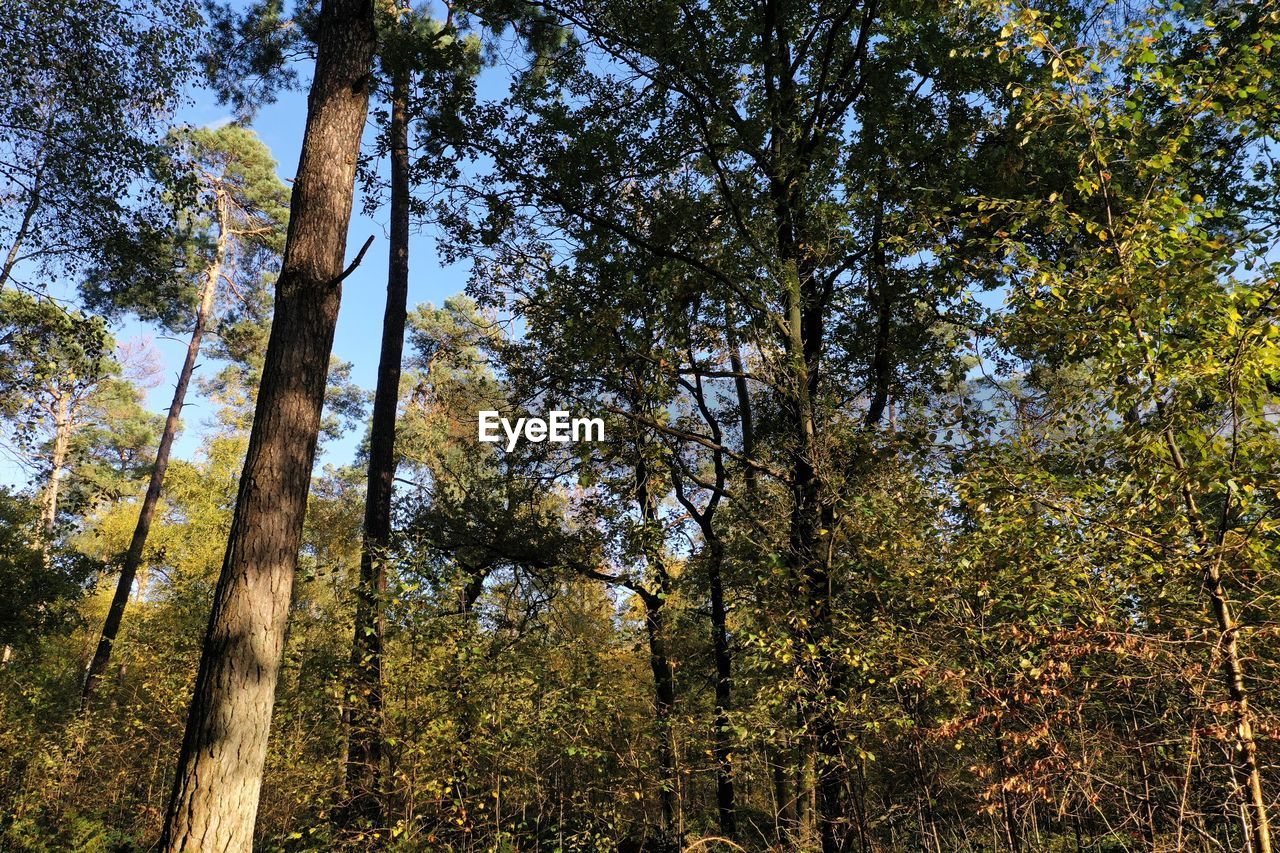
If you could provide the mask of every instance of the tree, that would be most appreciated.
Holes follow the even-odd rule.
[[[383,761],[382,708],[383,602],[387,585],[385,559],[379,555],[388,549],[392,532],[391,513],[396,462],[395,440],[401,364],[407,312],[410,222],[415,207],[424,212],[412,195],[412,184],[457,172],[450,157],[442,155],[452,145],[457,158],[467,143],[456,136],[456,114],[474,98],[474,81],[480,66],[480,38],[474,33],[467,34],[470,9],[450,4],[444,21],[391,3],[381,11],[380,66],[387,83],[387,112],[384,144],[390,160],[389,201],[390,220],[388,286],[368,457],[366,510],[352,652],[352,682],[347,701],[351,728],[346,769],[348,799],[344,815],[378,825],[382,806],[379,792]],[[483,23],[494,32],[502,32],[509,19],[531,31],[525,38],[531,51],[546,50],[543,20],[536,10],[481,3],[475,7],[490,16]],[[420,152],[414,162],[409,149],[415,123]]]
[[[381,807],[378,791],[382,769],[381,703],[382,605],[387,580],[379,552],[386,549],[391,533],[391,507],[395,466],[395,426],[408,291],[408,257],[412,179],[457,172],[450,157],[431,158],[452,146],[466,148],[455,133],[440,132],[457,124],[453,116],[473,95],[472,79],[479,69],[479,38],[464,35],[477,11],[484,26],[500,33],[513,20],[532,50],[546,50],[557,41],[541,12],[506,3],[479,3],[473,9],[450,5],[445,21],[436,21],[427,14],[387,3],[379,5],[381,71],[386,79],[387,112],[383,144],[391,162],[389,191],[391,222],[388,293],[370,438],[365,532],[351,658],[352,676],[346,714],[352,726],[346,765],[347,797],[340,812],[344,820],[377,824]],[[261,3],[239,16],[229,8],[215,8],[215,40],[228,48],[205,64],[221,95],[247,114],[294,81],[284,59],[291,48],[306,50],[314,40],[312,10],[300,5],[294,21],[282,21],[280,3]],[[415,170],[410,157],[411,123],[419,124],[422,153]],[[372,170],[363,178],[372,187],[380,180]]]
[[[368,0],[329,0],[322,5],[318,25],[316,63],[303,146],[295,182],[271,334],[234,518],[207,632],[162,841],[166,851],[200,847],[247,848],[251,840],[294,571],[318,433],[341,284],[359,146],[367,110],[374,43],[373,9]]]
[[[393,270],[376,418],[352,466],[315,468],[298,425],[309,418],[326,437],[363,396],[333,357],[319,414],[322,330],[339,266],[335,207],[316,291],[286,270],[271,359],[273,253],[257,251],[218,306],[200,351],[223,369],[200,383],[218,418],[195,460],[173,459],[94,714],[75,714],[75,699],[117,579],[85,596],[85,571],[127,550],[159,428],[140,408],[139,370],[77,309],[12,286],[0,291],[0,398],[12,457],[39,476],[0,508],[0,641],[14,646],[0,672],[0,846],[21,850],[156,847],[164,822],[236,825],[237,838],[187,833],[186,847],[622,850],[867,851],[1266,850],[1275,820],[1280,729],[1280,405],[1277,2],[1009,3],[561,2],[539,9],[501,1],[374,18],[370,140],[354,170],[374,218],[394,185],[395,241],[420,223],[449,261],[470,263],[469,293],[411,311],[399,329],[402,269]],[[217,235],[194,242],[148,218],[131,245],[93,249],[92,286],[186,336]],[[210,12],[220,43],[206,65],[240,109],[290,82],[279,61],[325,47],[319,3],[258,2]],[[494,409],[512,419],[562,410],[606,421],[603,441],[477,441],[477,414]],[[102,379],[72,408],[51,538],[37,533],[57,421],[52,393],[102,361]],[[163,815],[165,767],[196,678],[200,684],[172,816]],[[193,208],[195,181],[173,180],[168,201]],[[302,535],[267,537],[295,519],[309,473]],[[526,50],[538,29],[566,37],[546,52]],[[378,549],[361,519],[386,506]],[[393,82],[410,67],[403,116]],[[233,806],[258,795],[255,821]],[[159,161],[150,185],[179,171]],[[394,489],[365,486],[394,470]],[[290,384],[282,365],[315,381]]]
[[[686,301],[704,289],[733,309],[758,358],[749,378],[769,391],[769,458],[751,460],[789,493],[787,541],[779,547],[792,586],[776,591],[794,605],[779,612],[775,630],[786,631],[803,658],[798,715],[816,770],[819,832],[824,850],[844,849],[848,841],[846,736],[838,719],[846,687],[841,656],[833,647],[838,606],[859,600],[859,566],[841,558],[830,538],[846,508],[838,499],[875,457],[871,448],[892,399],[908,397],[948,369],[937,314],[918,308],[950,306],[957,290],[945,264],[965,252],[945,229],[922,228],[983,178],[981,134],[996,127],[1004,83],[1035,76],[1034,64],[1002,68],[995,57],[964,49],[993,39],[1000,25],[998,9],[922,10],[914,4],[764,4],[744,18],[736,6],[652,8],[559,2],[548,7],[581,34],[581,51],[546,71],[546,87],[531,78],[518,88],[510,106],[481,150],[495,162],[485,184],[458,192],[466,217],[456,231],[482,257],[489,279],[476,285],[486,292],[589,263],[609,264],[619,244],[645,259],[646,266],[684,278]],[[849,431],[851,421],[861,421],[862,435]],[[653,286],[640,278],[622,286]]]
[[[0,386],[4,391],[4,413],[12,425],[14,443],[31,451],[39,448],[44,458],[40,532],[46,544],[52,544],[64,476],[68,468],[72,438],[86,405],[101,386],[121,371],[110,350],[114,344],[101,321],[67,309],[47,298],[12,290],[0,291],[0,314],[4,318],[0,341],[4,367],[0,367]]]
[[[1041,50],[1053,56],[1054,84],[1026,96],[1024,127],[1046,130],[1079,146],[1078,171],[1072,186],[1041,201],[999,200],[989,204],[1010,222],[1000,247],[1016,260],[1016,317],[1010,333],[1016,352],[1054,371],[1085,362],[1102,375],[1130,474],[1154,496],[1134,507],[1171,541],[1170,550],[1196,567],[1219,638],[1221,677],[1233,718],[1234,740],[1249,816],[1241,840],[1250,851],[1273,849],[1242,642],[1241,593],[1231,588],[1227,541],[1236,553],[1249,552],[1250,527],[1265,511],[1244,484],[1259,474],[1242,460],[1273,455],[1269,409],[1275,354],[1265,320],[1275,295],[1274,266],[1265,260],[1279,222],[1263,200],[1275,190],[1275,170],[1262,150],[1273,143],[1277,124],[1261,103],[1275,94],[1270,74],[1257,74],[1259,57],[1269,52],[1280,12],[1250,7],[1219,32],[1210,16],[1199,22],[1169,22],[1158,9],[1134,22],[1115,47],[1104,41],[1095,51],[1065,50],[1060,35],[1032,12],[1016,18],[1008,28],[1012,50]],[[1046,246],[1026,236],[1031,229],[1063,238]],[[1207,81],[1192,101],[1183,95],[1191,81]]]
[[[144,338],[116,348],[121,373],[104,380],[88,400],[70,442],[69,455],[71,462],[65,499],[60,502],[72,516],[82,517],[98,505],[127,498],[148,474],[162,420],[145,407],[146,391],[155,385],[158,368],[150,342]]]
[[[65,4],[36,0],[12,5],[6,36],[0,40],[0,64],[4,81],[0,125],[6,129],[0,147],[0,170],[6,188],[0,208],[0,289],[16,282],[15,274],[25,266],[32,270],[74,269],[94,261],[95,252],[106,244],[124,245],[137,230],[148,230],[150,191],[141,194],[142,205],[131,182],[145,180],[160,135],[194,67],[192,61],[202,30],[198,6],[193,0],[99,0],[73,9]]]
[[[30,645],[50,632],[64,629],[74,624],[76,616],[75,606],[83,594],[85,581],[95,567],[93,561],[59,548],[51,549],[43,545],[42,532],[37,525],[37,516],[31,503],[5,490],[0,492],[0,515],[5,522],[0,528],[0,571],[3,575],[4,616],[0,620],[0,643],[5,649],[4,665],[8,665],[13,649]]]
[[[198,235],[185,235],[174,241],[179,257],[192,252],[203,262],[194,265],[195,309],[187,349],[158,446],[147,490],[141,502],[136,529],[121,563],[115,594],[93,657],[86,673],[81,698],[81,709],[87,708],[99,679],[106,670],[158,505],[173,442],[177,434],[186,395],[200,353],[202,340],[224,281],[235,289],[240,257],[258,251],[277,252],[287,224],[286,189],[275,174],[275,161],[252,132],[235,124],[216,130],[184,130],[173,134],[174,156],[199,189],[196,209],[184,213]],[[146,304],[155,296],[143,290],[141,310],[148,314]],[[100,300],[106,297],[101,292],[94,294]]]
[[[623,570],[604,572],[592,565],[582,566],[585,575],[626,589],[643,603],[650,640],[659,729],[667,729],[675,698],[664,607],[677,586],[668,568],[680,536],[700,537],[698,556],[687,563],[706,573],[704,592],[682,590],[691,597],[705,596],[709,616],[716,713],[713,724],[718,823],[724,836],[737,834],[730,719],[732,667],[724,577],[726,570],[724,515],[716,516],[728,493],[729,461],[743,456],[728,447],[732,440],[721,422],[739,413],[726,411],[713,384],[735,373],[745,385],[745,374],[719,356],[731,333],[725,330],[722,306],[706,306],[692,283],[663,263],[649,269],[645,258],[617,246],[595,257],[580,256],[578,275],[553,273],[518,294],[531,325],[523,347],[511,347],[507,369],[520,380],[520,398],[572,399],[582,411],[610,412],[619,419],[613,426],[627,437],[615,451],[581,455],[575,462],[599,482],[612,467],[620,502],[634,506],[643,528],[637,552],[651,569],[643,576]],[[670,832],[676,824],[675,758],[669,745],[660,757],[665,763],[664,817]],[[682,506],[694,531],[684,530],[684,522],[660,516],[659,507],[665,500]],[[583,306],[593,299],[594,321],[581,323]],[[642,290],[631,286],[634,276],[650,285]]]
[[[510,387],[496,376],[496,351],[504,344],[498,327],[466,297],[454,297],[439,308],[421,306],[409,316],[414,355],[407,365],[408,391],[399,428],[400,479],[413,486],[396,502],[404,524],[397,534],[391,582],[402,592],[387,602],[392,611],[415,605],[406,589],[425,580],[433,592],[432,608],[451,625],[437,632],[431,655],[443,662],[434,689],[448,697],[437,725],[452,725],[456,752],[448,758],[447,811],[460,833],[471,833],[483,817],[489,768],[476,759],[485,753],[486,717],[478,712],[488,691],[476,680],[511,638],[516,641],[539,609],[541,594],[572,573],[564,565],[580,556],[585,546],[564,529],[565,499],[547,488],[543,469],[549,455],[536,447],[501,455],[494,446],[475,442],[475,412],[511,409]],[[505,627],[494,637],[487,628],[496,621]]]
[[[351,661],[352,681],[349,697],[350,737],[346,765],[347,815],[377,826],[382,822],[381,780],[383,760],[382,701],[383,610],[387,584],[385,562],[392,532],[392,504],[396,457],[396,428],[408,300],[411,205],[411,120],[431,103],[431,98],[413,100],[416,78],[444,71],[442,76],[466,79],[472,63],[467,44],[460,44],[451,17],[443,24],[392,4],[380,17],[382,31],[381,66],[389,82],[386,146],[390,161],[390,229],[387,296],[370,433],[365,513]],[[429,78],[427,85],[441,87],[441,82]]]

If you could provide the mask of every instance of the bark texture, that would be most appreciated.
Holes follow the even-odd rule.
[[[71,404],[72,391],[67,388],[59,388],[53,406],[55,421],[54,439],[50,459],[51,468],[48,481],[41,498],[41,528],[46,548],[52,541],[56,522],[61,483],[66,467],[66,461],[72,429]]]
[[[367,112],[375,38],[372,0],[327,0],[322,4],[316,34],[317,58],[271,330],[255,415],[223,567],[217,587],[160,846],[164,851],[242,851],[251,849],[271,716],[339,303],[357,157]]]
[[[352,679],[349,702],[350,733],[346,766],[347,816],[380,825],[383,812],[381,782],[384,747],[382,667],[386,581],[385,555],[391,539],[396,424],[408,299],[410,215],[409,206],[408,94],[409,80],[403,71],[393,74],[390,132],[391,184],[390,257],[381,349],[372,418],[359,583],[352,654]]]

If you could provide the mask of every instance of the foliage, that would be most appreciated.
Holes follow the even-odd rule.
[[[136,229],[148,229],[150,193],[134,184],[147,175],[158,138],[192,72],[191,55],[202,31],[197,5],[187,0],[101,0],[75,5],[35,0],[10,5],[0,50],[3,90],[0,111],[0,162],[5,188],[0,205],[0,284],[7,283],[16,270],[30,286],[42,287],[49,282],[37,273],[76,268],[94,260],[104,245],[121,246]]]
[[[21,654],[29,644],[41,637],[74,626],[79,620],[78,604],[89,576],[97,567],[93,561],[73,551],[60,549],[50,553],[34,544],[40,541],[35,506],[8,491],[0,491],[0,575],[0,587],[3,597],[0,621],[0,644]]]
[[[364,504],[362,462],[315,471],[256,831],[261,849],[526,850],[1262,850],[1261,829],[1277,813],[1280,681],[1276,396],[1280,385],[1277,51],[1280,11],[1275,3],[844,3],[601,2],[556,4],[525,18],[505,3],[382,17],[380,79],[413,68],[414,217],[440,217],[443,258],[470,263],[470,292],[413,310],[399,400],[394,538],[385,559],[385,827],[338,821],[350,723],[346,706]],[[79,405],[60,529],[43,534],[31,494],[0,495],[1,641],[13,647],[0,674],[1,845],[30,850],[153,845],[231,515],[272,312],[268,262],[284,209],[271,158],[241,126],[171,135],[169,174],[246,154],[239,205],[245,262],[210,349],[226,368],[204,387],[223,409],[194,460],[175,460],[98,711],[76,716],[77,681],[108,600],[85,572],[128,541],[150,434],[133,373],[113,365],[105,328],[89,314],[8,289],[0,291],[0,402],[29,464],[49,456],[50,398],[74,376],[95,378]],[[104,274],[94,310],[129,310],[165,328],[217,236],[198,182],[171,182],[169,200],[190,202],[157,246],[168,281]],[[223,41],[263,39],[260,56],[216,56],[220,93],[250,108],[291,79],[264,77],[307,44],[314,8],[258,4],[248,17],[213,15]],[[532,417],[559,408],[605,420],[604,442],[479,443],[477,411]],[[329,402],[335,436],[359,417],[364,393],[335,368]],[[365,175],[376,214],[383,133],[372,132]]]
[[[133,489],[131,483],[146,472],[157,429],[156,418],[145,411],[134,379],[146,382],[152,366],[145,348],[125,348],[113,353],[114,342],[101,319],[61,305],[53,300],[16,290],[0,291],[0,305],[4,318],[0,325],[0,405],[6,421],[6,436],[30,468],[37,482],[49,479],[54,468],[71,473],[65,510],[86,511],[99,499],[117,499]],[[59,451],[59,433],[66,441]]]

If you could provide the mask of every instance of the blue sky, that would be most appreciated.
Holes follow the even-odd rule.
[[[388,255],[387,214],[384,206],[372,218],[362,215],[363,201],[358,184],[346,255],[351,260],[370,234],[376,239],[359,267],[345,280],[333,354],[353,365],[352,380],[371,392],[375,384],[384,307]],[[310,69],[302,68],[299,89],[283,92],[277,102],[260,110],[252,125],[277,160],[279,176],[287,182],[295,174],[305,122]],[[415,223],[410,252],[409,307],[429,302],[439,305],[445,298],[464,289],[469,271],[464,265],[442,266],[436,250],[439,231],[429,224]],[[162,337],[159,329],[132,320],[113,329],[121,344],[148,339],[163,361],[160,381],[147,391],[147,408],[163,415],[171,401],[176,374],[185,353],[186,340]],[[175,445],[175,458],[196,459],[216,408],[199,394],[194,384],[188,394],[181,433]],[[196,90],[173,123],[216,127],[231,121],[231,111],[208,92]],[[362,437],[364,429],[356,429],[322,446],[318,464],[349,464]],[[10,454],[0,454],[0,486],[26,486],[32,473]],[[481,75],[481,91],[485,97],[501,96],[505,76],[498,68]],[[60,282],[49,288],[52,294],[66,298],[75,292],[74,282]],[[203,359],[197,377],[210,377],[219,368],[208,359]],[[371,120],[366,127],[365,146],[371,150],[376,130]],[[378,167],[385,172],[385,159]]]
[[[334,344],[334,356],[353,364],[352,379],[371,392],[375,384],[385,302],[388,255],[387,216],[385,206],[371,218],[363,215],[359,186],[348,236],[347,256],[350,261],[370,234],[376,237],[361,265],[344,281],[342,302]],[[437,304],[465,287],[469,270],[459,265],[442,266],[436,252],[438,231],[430,225],[416,224],[410,250],[409,306],[429,302]],[[278,102],[261,110],[252,125],[278,161],[278,173],[287,183],[295,174],[306,116],[306,78],[304,74],[303,90],[284,92]],[[172,391],[172,375],[179,365],[183,350],[181,342],[160,342],[169,379],[150,392],[151,407],[161,412],[167,405]],[[231,120],[227,109],[202,92],[181,118],[194,125],[217,125]],[[202,414],[190,410],[184,419],[185,431],[176,448],[179,455],[189,459],[201,445],[202,422],[212,416],[212,406],[204,404]],[[351,461],[362,432],[354,429],[337,442],[329,442],[323,449],[322,463],[345,464]],[[371,148],[376,130],[370,120],[366,132],[366,145]]]

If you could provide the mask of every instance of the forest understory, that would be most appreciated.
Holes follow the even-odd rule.
[[[884,852],[1271,851],[1280,782],[1280,2],[1269,0],[467,0],[401,5],[397,0],[0,0],[0,695],[0,851],[26,851]],[[560,440],[558,417],[583,419]]]

